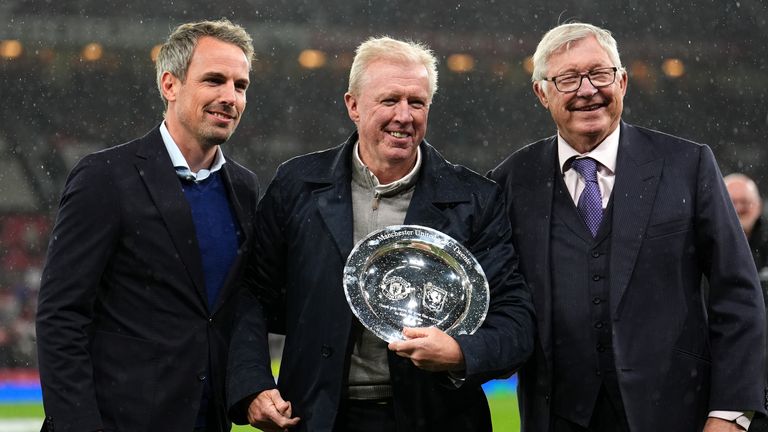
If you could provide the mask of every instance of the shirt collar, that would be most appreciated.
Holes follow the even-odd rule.
[[[375,174],[369,170],[367,166],[363,163],[359,156],[359,140],[353,148],[353,177],[365,185],[373,186],[374,191],[379,195],[388,196],[394,195],[399,192],[408,188],[414,184],[422,162],[420,146],[417,149],[417,155],[415,164],[411,171],[402,178],[387,184],[381,184]]]
[[[217,146],[216,154],[212,165],[210,169],[202,169],[195,173],[191,171],[187,162],[168,130],[165,122],[162,122],[159,129],[165,146],[179,177],[196,182],[201,182],[207,178],[213,173],[221,169],[226,162],[220,146]]]
[[[567,171],[565,165],[571,159],[577,157],[589,157],[596,160],[600,165],[608,170],[611,174],[615,174],[620,132],[620,127],[617,125],[616,129],[610,134],[597,146],[592,151],[582,154],[579,153],[564,140],[562,136],[558,133],[558,154],[561,173]]]

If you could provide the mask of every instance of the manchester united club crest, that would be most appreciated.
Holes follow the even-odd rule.
[[[407,297],[414,289],[409,282],[401,277],[395,276],[384,279],[381,285],[381,289],[384,296],[393,301],[401,300]]]
[[[424,287],[423,293],[423,297],[422,301],[424,306],[430,310],[436,312],[440,312],[443,308],[446,299],[447,291],[438,287],[434,285],[429,281]]]

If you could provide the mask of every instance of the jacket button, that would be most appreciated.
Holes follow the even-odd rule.
[[[199,381],[205,381],[207,378],[206,374],[200,373],[197,377]]]
[[[321,350],[321,355],[323,358],[327,358],[331,357],[333,350],[330,346],[326,345],[322,345]]]
[[[592,301],[593,304],[598,305],[602,302],[602,300],[601,298],[596,296],[596,297],[593,298]]]
[[[596,251],[593,251],[592,253],[592,257],[594,258],[598,258],[600,256],[600,252]]]
[[[596,274],[592,276],[592,280],[595,281],[599,281],[601,278],[601,276]]]

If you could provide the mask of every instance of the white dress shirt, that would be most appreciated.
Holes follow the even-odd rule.
[[[210,169],[202,169],[197,172],[192,172],[189,167],[188,163],[170,134],[164,121],[159,127],[164,144],[178,175],[188,180],[196,182],[200,182],[206,179],[213,173],[221,169],[226,161],[220,146],[218,146],[212,165]]]
[[[590,152],[582,154],[578,152],[565,141],[562,136],[558,133],[558,153],[560,170],[567,188],[575,204],[577,202],[585,186],[584,178],[574,169],[570,168],[569,160],[574,157],[579,158],[589,157],[597,161],[597,177],[602,199],[602,208],[606,209],[615,181],[615,172],[618,150],[620,128],[617,127],[607,138]]]

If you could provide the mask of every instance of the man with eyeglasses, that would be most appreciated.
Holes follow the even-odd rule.
[[[521,268],[532,291],[539,328],[533,356],[520,371],[519,399],[524,432],[616,431],[735,431],[747,429],[753,416],[764,415],[765,314],[757,274],[750,252],[710,147],[622,122],[621,116],[628,80],[614,39],[608,31],[582,22],[556,26],[543,37],[534,55],[533,90],[557,125],[557,134],[516,151],[488,175],[504,187]],[[709,291],[702,291],[702,277],[707,279]]]

